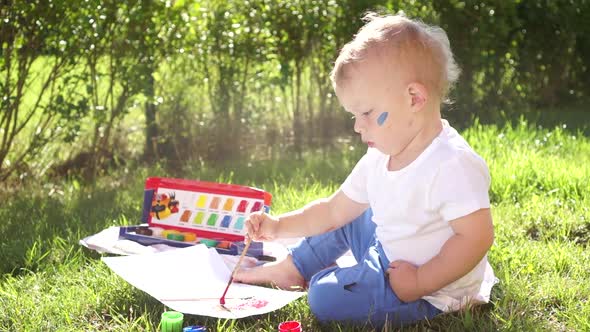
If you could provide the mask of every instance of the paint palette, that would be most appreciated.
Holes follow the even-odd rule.
[[[146,180],[143,211],[143,221],[148,223],[150,227],[156,227],[194,233],[198,237],[218,240],[243,241],[245,233],[244,222],[251,213],[263,210],[268,212],[272,197],[270,194],[260,189],[245,186],[180,179],[152,177]]]
[[[161,244],[165,244],[174,247],[182,248],[198,244],[204,244],[208,247],[213,248],[220,254],[233,255],[240,255],[246,247],[244,241],[231,241],[215,240],[204,238],[197,238],[195,234],[191,232],[180,232],[176,230],[164,230],[158,227],[150,227],[146,224],[135,226],[127,226],[119,227],[119,236],[136,242],[146,246]],[[253,257],[260,261],[276,261],[275,257],[264,254],[263,242],[252,242],[248,250],[246,255]]]

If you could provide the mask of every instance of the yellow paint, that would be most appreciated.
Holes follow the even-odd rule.
[[[190,232],[182,232],[185,238],[185,242],[192,242],[196,241],[197,238],[195,234]]]
[[[205,208],[207,199],[207,195],[200,195],[200,196],[196,204],[197,207],[200,208]]]
[[[228,198],[225,203],[222,210],[231,211],[233,207],[234,201],[232,198]]]
[[[193,222],[195,223],[193,224],[201,224],[203,220],[204,216],[204,212],[197,212],[197,213]]]

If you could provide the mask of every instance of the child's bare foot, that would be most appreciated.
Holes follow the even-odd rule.
[[[293,263],[291,255],[287,255],[285,259],[279,262],[271,263],[249,269],[242,269],[238,270],[234,278],[235,281],[250,284],[269,284],[285,290],[293,290],[305,288],[306,282]]]

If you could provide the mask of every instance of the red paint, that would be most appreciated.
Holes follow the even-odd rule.
[[[232,274],[221,298],[220,299],[220,303],[221,305],[225,305],[225,296],[233,280],[233,274]]]
[[[256,300],[250,305],[258,309],[263,307],[267,305],[268,303],[268,301],[262,300]]]
[[[254,308],[259,309],[266,306],[268,302],[269,301],[256,299],[255,298],[249,300],[234,307],[234,309],[243,309]]]
[[[238,209],[237,207],[237,212],[245,213],[248,203],[246,200],[242,200],[239,204]]]
[[[255,212],[261,210],[262,206],[261,202],[255,202],[251,210],[251,212]]]

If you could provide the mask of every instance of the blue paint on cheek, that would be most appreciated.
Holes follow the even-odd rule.
[[[384,112],[380,114],[377,120],[378,125],[381,126],[383,125],[386,120],[388,116],[388,112]]]

